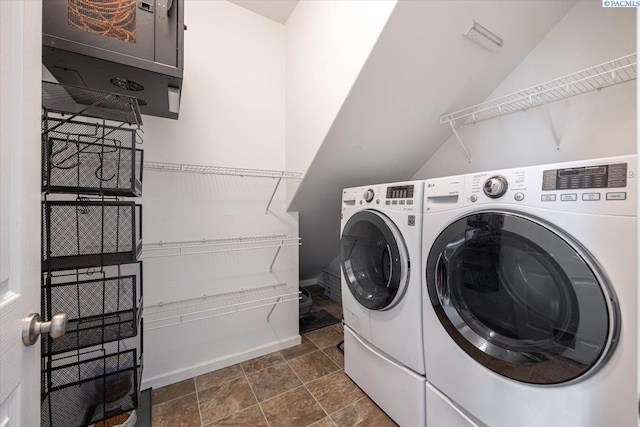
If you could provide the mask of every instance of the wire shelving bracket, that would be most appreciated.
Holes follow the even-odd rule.
[[[270,267],[270,273],[282,247],[301,246],[300,237],[288,237],[285,235],[274,235],[272,236],[240,237],[236,238],[208,239],[185,241],[176,241],[166,242],[162,241],[151,243],[144,243],[141,258],[144,259],[218,253],[249,250],[255,250],[271,248],[278,248]]]
[[[558,150],[560,147],[561,141],[548,108],[548,104],[579,95],[637,79],[637,53],[633,53],[553,80],[529,88],[444,115],[440,117],[440,124],[449,124],[470,161],[470,156],[455,126],[457,122],[465,125],[472,124],[541,106],[543,107],[546,119]]]
[[[300,291],[288,289],[287,283],[278,283],[256,288],[204,296],[197,298],[165,303],[161,303],[145,308],[145,329],[148,331],[211,318],[265,307],[272,306],[265,321],[268,321],[275,308],[279,304],[300,299]]]

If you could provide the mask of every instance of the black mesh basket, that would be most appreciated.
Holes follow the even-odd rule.
[[[48,361],[42,372],[43,393],[41,403],[41,427],[84,427],[129,411],[135,410],[138,406],[142,368],[142,352],[135,349],[120,351],[109,354],[102,349],[94,351],[65,357]]]
[[[103,123],[70,120],[45,114],[42,123],[42,190],[47,192],[94,194],[98,195],[139,197],[142,191],[143,150],[136,149],[136,129],[119,126],[110,126]]]
[[[42,288],[42,310],[44,321],[49,321],[55,313],[67,313],[69,317],[65,335],[57,339],[52,339],[46,334],[42,335],[42,355],[53,355],[137,336],[139,322],[142,311],[142,261],[134,264],[106,267],[94,272],[63,272],[52,275],[48,275],[43,278],[44,284]]]
[[[42,218],[43,226],[42,268],[44,272],[87,268],[91,267],[122,264],[136,262],[142,249],[142,206],[131,202],[75,200],[77,201],[46,201],[42,203],[43,213]]]

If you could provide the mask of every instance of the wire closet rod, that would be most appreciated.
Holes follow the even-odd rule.
[[[283,171],[227,167],[200,165],[172,163],[145,161],[144,168],[148,170],[171,172],[206,174],[244,176],[273,178],[290,179],[302,179],[302,174],[298,172]]]

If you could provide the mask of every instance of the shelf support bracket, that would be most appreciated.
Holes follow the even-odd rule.
[[[465,146],[458,133],[455,127],[455,121],[451,120],[449,123],[452,130],[457,139],[465,154],[468,159],[469,163],[471,163],[471,157]]]
[[[272,271],[273,273],[273,267],[280,252],[282,248],[282,246],[279,246],[275,254],[269,269],[270,274]],[[280,243],[283,244],[283,242]]]
[[[277,190],[283,178],[282,176],[280,177],[279,177],[271,196],[268,203],[265,211],[265,215],[267,215],[269,213],[269,209],[272,202],[275,196]]]
[[[559,152],[560,148],[561,141],[558,135],[547,104],[544,95],[540,95],[542,102],[545,115],[547,121],[554,138],[556,146],[556,148]]]
[[[278,297],[268,314],[266,319],[267,323],[270,321],[270,317],[273,312],[275,309],[278,303],[281,301],[282,297]]]

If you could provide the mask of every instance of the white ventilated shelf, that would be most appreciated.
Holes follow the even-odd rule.
[[[169,172],[204,174],[223,175],[272,178],[277,179],[276,183],[265,210],[265,214],[269,214],[269,209],[279,186],[282,180],[292,179],[297,180],[302,179],[302,174],[298,172],[281,171],[254,169],[213,166],[172,163],[144,161],[144,169]]]
[[[471,157],[459,134],[456,130],[457,126],[472,124],[536,107],[542,106],[551,132],[558,150],[560,149],[561,139],[557,132],[547,104],[633,80],[637,79],[637,53],[629,55],[553,80],[495,99],[444,115],[440,117],[440,123],[449,125],[470,162]]]
[[[279,171],[269,170],[239,168],[199,165],[185,164],[158,162],[144,161],[144,168],[148,170],[153,170],[169,172],[224,175],[261,177],[291,179],[302,179],[302,174],[298,172]]]
[[[565,76],[504,96],[450,113],[440,117],[440,124],[459,123],[464,120],[466,125],[482,121],[487,120],[551,103],[575,96],[637,79],[637,53],[629,55]]]
[[[277,248],[276,258],[282,247],[297,246],[301,245],[300,238],[296,237],[288,237],[285,235],[274,235],[270,236],[263,236],[197,240],[185,241],[163,241],[151,243],[143,243],[142,259],[169,257],[229,252],[238,251],[253,250],[273,248]]]
[[[212,295],[208,295],[198,298],[159,304],[144,308],[145,331],[153,330],[230,314],[270,306],[272,307],[266,319],[268,321],[271,314],[278,304],[300,300],[300,294],[298,290],[292,291],[284,282],[251,289]]]

